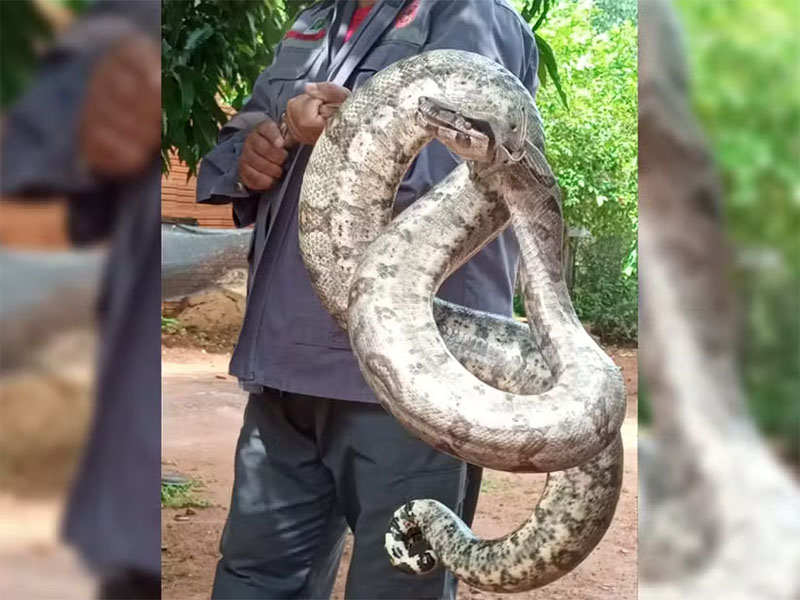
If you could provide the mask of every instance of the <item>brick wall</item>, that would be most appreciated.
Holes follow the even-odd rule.
[[[235,226],[232,217],[232,208],[231,204],[221,205],[213,205],[199,204],[195,202],[196,181],[194,177],[187,180],[188,168],[173,155],[171,162],[170,175],[162,177],[162,219],[166,221],[179,221],[204,227],[219,228],[231,228]]]
[[[0,246],[23,249],[57,250],[69,248],[71,244],[68,237],[66,205],[61,198],[43,199],[35,202],[3,197],[0,203]]]

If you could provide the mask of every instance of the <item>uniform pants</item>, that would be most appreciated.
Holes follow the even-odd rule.
[[[392,568],[382,544],[392,513],[407,501],[423,498],[437,499],[471,522],[473,516],[461,513],[466,503],[473,512],[481,470],[469,468],[474,489],[468,490],[466,464],[439,452],[415,438],[379,405],[318,398],[267,389],[263,394],[250,394],[235,459],[235,477],[230,508],[220,545],[221,557],[217,569],[212,595],[215,600],[330,598],[348,527],[354,533],[354,546],[346,586],[347,599],[455,599],[456,580],[442,570],[420,578]]]

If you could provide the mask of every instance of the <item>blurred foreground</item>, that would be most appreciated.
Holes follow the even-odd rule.
[[[797,314],[764,313],[754,329],[751,310],[768,305],[778,295],[796,300],[798,200],[797,145],[797,64],[789,81],[772,82],[778,87],[795,83],[790,107],[774,106],[777,115],[752,114],[736,123],[720,123],[716,114],[704,114],[716,128],[712,147],[721,152],[713,158],[693,114],[687,67],[678,21],[667,0],[641,2],[640,29],[640,342],[643,382],[652,411],[652,432],[640,435],[640,599],[792,599],[800,597],[800,486],[762,432],[784,439],[784,457],[797,457],[797,413]],[[757,11],[741,4],[687,2],[679,2],[683,16],[697,27],[688,47],[702,54],[709,45],[734,56],[742,40],[730,31],[701,28],[702,19],[749,28]],[[754,290],[756,296],[743,303],[733,281],[737,265],[736,243],[760,241],[763,259],[747,278],[765,274],[784,285]],[[704,88],[695,91],[697,103],[707,107],[720,82],[742,84],[742,62],[727,65],[717,55],[705,55],[707,61],[721,60],[716,72],[705,72]],[[762,356],[743,354],[768,374],[754,387],[752,362],[742,361],[741,339],[767,350],[780,343],[785,355],[765,363]],[[735,85],[715,107],[747,106],[755,102]],[[742,171],[754,174],[759,206],[743,208],[740,200],[754,190],[743,190]],[[784,21],[797,26],[797,6],[779,2],[769,5],[773,14],[785,7]],[[797,47],[797,34],[790,38],[773,37],[763,48]],[[770,53],[765,64],[778,71],[785,67],[774,60],[797,60],[797,51],[780,56]],[[772,130],[765,125],[792,113],[793,130]],[[726,153],[741,149],[743,163],[726,164]],[[759,399],[754,405],[763,429],[759,433],[747,396]],[[778,423],[762,418],[777,408],[783,411]],[[795,135],[787,146],[773,140]],[[747,145],[736,147],[744,134],[750,134]],[[778,339],[770,340],[764,329],[776,331]],[[728,236],[722,229],[727,216]],[[758,216],[759,222],[741,222]]]
[[[2,137],[0,233],[0,596],[11,598],[156,598],[160,588],[158,480],[160,472],[159,200],[160,68],[158,44],[160,5],[157,1],[28,2],[0,2],[2,37]]]
[[[94,596],[95,582],[73,551],[65,546],[59,536],[68,491],[84,447],[91,420],[93,375],[96,334],[93,318],[100,253],[51,253],[4,246],[0,250],[0,366],[0,597],[31,600],[57,598],[80,600]]]

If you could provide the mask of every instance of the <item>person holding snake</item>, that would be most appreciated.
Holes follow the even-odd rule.
[[[407,432],[379,403],[361,373],[348,338],[317,297],[302,259],[298,238],[298,202],[307,163],[321,131],[347,97],[379,71],[398,61],[436,49],[464,50],[487,57],[511,72],[534,97],[537,90],[538,53],[530,28],[505,0],[357,0],[322,0],[300,14],[276,49],[274,61],[255,82],[252,98],[221,131],[218,144],[201,162],[197,192],[199,202],[232,203],[237,226],[255,225],[250,253],[247,310],[229,370],[250,394],[235,455],[235,478],[213,591],[213,598],[321,598],[330,596],[348,526],[355,534],[346,592],[347,598],[455,598],[455,577],[442,571],[425,578],[412,577],[392,567],[384,549],[385,530],[397,508],[416,498],[434,498],[470,524],[480,484],[480,469],[436,450]],[[512,231],[505,231],[445,280],[437,296],[458,305],[510,317],[520,249]],[[409,167],[397,192],[396,210],[401,212],[453,171],[462,158],[436,140],[424,148]]]

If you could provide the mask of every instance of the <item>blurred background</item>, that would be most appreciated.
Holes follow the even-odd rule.
[[[96,337],[95,304],[105,250],[101,248],[74,250],[68,236],[66,198],[56,196],[32,202],[4,194],[0,203],[0,413],[0,564],[0,592],[5,597],[53,597],[61,589],[66,597],[92,597],[94,583],[77,558],[60,543],[58,535],[64,510],[64,503],[89,431],[93,400],[92,391]],[[5,131],[8,110],[30,87],[42,55],[55,36],[66,29],[86,2],[5,2],[0,5],[0,106],[1,110],[0,135]],[[54,573],[51,581],[41,579],[44,572]]]
[[[639,590],[642,600],[721,598],[788,599],[800,597],[800,489],[798,479],[800,452],[800,62],[800,5],[792,0],[770,2],[670,0],[642,0],[640,4],[639,141],[641,410],[639,436]]]
[[[793,0],[776,0],[771,2],[675,0],[672,4],[682,38],[673,43],[685,46],[690,89],[689,104],[705,136],[721,181],[723,226],[733,248],[730,282],[738,298],[739,306],[737,351],[743,384],[753,416],[778,453],[796,469],[800,466],[800,5]],[[640,418],[646,423],[651,415],[644,400]]]
[[[0,206],[0,597],[17,598],[157,597],[160,523],[157,496],[160,441],[158,289],[160,258],[158,219],[159,68],[157,39],[160,7],[157,2],[122,3],[115,0],[29,0],[0,2],[0,135],[2,139],[2,196]]]

